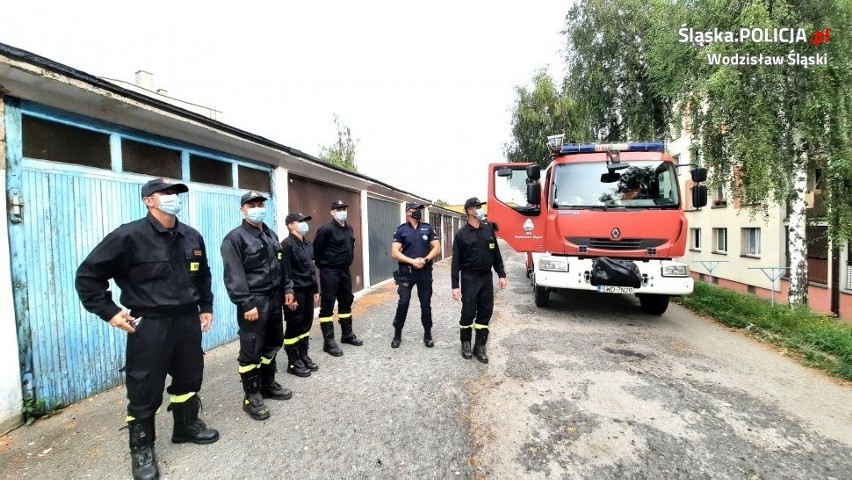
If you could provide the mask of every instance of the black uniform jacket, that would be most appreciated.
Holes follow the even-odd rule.
[[[354,258],[355,238],[354,231],[348,223],[342,225],[335,220],[330,221],[332,222],[323,225],[318,229],[314,243],[314,248],[316,265],[321,268],[328,268],[348,270]]]
[[[281,242],[285,259],[289,260],[289,266],[292,280],[295,288],[302,289],[311,289],[315,293],[319,292],[318,284],[316,278],[313,261],[314,257],[314,252],[313,245],[307,240],[299,240],[296,236],[291,234]]]
[[[224,269],[224,283],[231,301],[246,311],[258,307],[254,296],[281,295],[293,292],[293,286],[280,244],[276,233],[263,224],[261,229],[253,226],[244,220],[241,225],[230,231],[223,240],[221,247]]]
[[[458,230],[454,236],[451,275],[452,289],[459,288],[459,271],[476,275],[485,275],[490,273],[492,266],[500,278],[506,277],[501,253],[493,229],[486,223],[480,223],[480,228],[474,228],[467,222],[463,227]]]
[[[212,313],[213,297],[208,257],[202,236],[197,230],[178,221],[173,229],[166,229],[149,213],[146,217],[123,225],[106,236],[93,250],[80,265],[76,274],[76,289],[84,307],[107,322],[122,310],[112,299],[108,281],[113,278],[121,291],[120,303],[132,311],[161,311],[166,314],[170,310],[198,307],[200,313]]]

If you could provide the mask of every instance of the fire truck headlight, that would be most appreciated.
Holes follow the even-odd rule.
[[[687,265],[681,264],[671,264],[663,266],[662,275],[668,277],[684,277],[689,275]]]
[[[568,265],[567,261],[551,259],[540,259],[538,264],[539,270],[546,271],[557,271],[568,272]]]

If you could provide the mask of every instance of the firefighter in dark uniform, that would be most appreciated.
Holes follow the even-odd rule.
[[[323,350],[333,356],[342,356],[343,352],[336,343],[333,322],[333,311],[336,300],[338,305],[338,318],[341,328],[341,343],[347,343],[359,347],[364,343],[353,333],[351,307],[354,299],[350,271],[350,267],[354,258],[355,238],[353,229],[346,221],[348,217],[348,205],[338,199],[330,205],[333,220],[318,229],[314,242],[315,262],[320,271],[320,305],[319,320],[324,339]]]
[[[241,225],[230,231],[223,240],[221,250],[224,268],[224,283],[230,299],[237,307],[237,321],[239,328],[240,349],[238,357],[239,370],[244,390],[243,410],[253,419],[264,420],[271,414],[262,399],[289,400],[293,393],[276,382],[276,356],[284,340],[282,307],[293,308],[293,290],[277,235],[264,223],[266,197],[252,190],[242,196],[240,211],[244,219]]]
[[[219,440],[219,433],[198,418],[201,403],[197,394],[201,388],[203,373],[202,331],[207,333],[213,322],[213,298],[207,252],[203,239],[198,231],[177,220],[182,205],[178,193],[188,192],[188,186],[158,177],[142,186],[141,198],[149,211],[146,217],[120,226],[104,238],[83,261],[76,272],[76,289],[84,307],[113,326],[127,332],[125,373],[128,399],[127,420],[134,479],[153,479],[159,476],[155,450],[155,414],[162,403],[162,394],[167,375],[171,376],[169,409],[174,415],[173,443],[209,444]],[[108,283],[112,278],[121,290],[120,302],[129,312],[114,304]]]
[[[314,307],[319,301],[319,289],[313,263],[314,259],[313,246],[306,238],[309,228],[308,222],[313,217],[299,213],[289,213],[285,220],[290,235],[280,243],[294,284],[294,293],[297,306],[295,310],[285,309],[286,328],[284,334],[284,347],[288,354],[288,373],[302,377],[306,377],[320,368],[308,355],[310,331],[313,319]]]
[[[434,347],[434,342],[431,335],[432,321],[431,307],[432,287],[432,262],[441,252],[440,242],[434,228],[428,223],[421,221],[424,205],[409,201],[406,205],[406,222],[399,226],[394,233],[391,252],[393,258],[399,262],[397,279],[399,299],[395,316],[393,321],[394,335],[391,344],[391,348],[398,348],[401,343],[401,335],[405,322],[411,297],[412,289],[416,285],[421,311],[421,320],[424,330],[423,342],[428,347]]]
[[[501,253],[492,227],[484,222],[484,213],[481,208],[482,203],[476,197],[466,200],[464,207],[468,222],[454,235],[451,275],[452,295],[455,300],[462,300],[460,327],[461,350],[463,358],[470,359],[473,354],[481,363],[488,363],[486,344],[489,332],[488,327],[493,311],[494,299],[492,269],[497,272],[499,289],[504,289],[507,284]],[[475,344],[471,353],[472,328],[476,330]],[[461,286],[458,280],[461,275]]]

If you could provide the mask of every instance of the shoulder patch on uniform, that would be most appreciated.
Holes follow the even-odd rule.
[[[193,256],[199,257],[203,256],[202,251],[201,249],[193,249]]]

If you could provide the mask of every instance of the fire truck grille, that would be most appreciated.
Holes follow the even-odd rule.
[[[565,239],[571,243],[580,246],[585,245],[593,249],[622,251],[627,250],[643,250],[649,248],[654,248],[659,247],[665,243],[666,239],[635,239],[627,238],[616,241],[608,238],[569,237]]]

